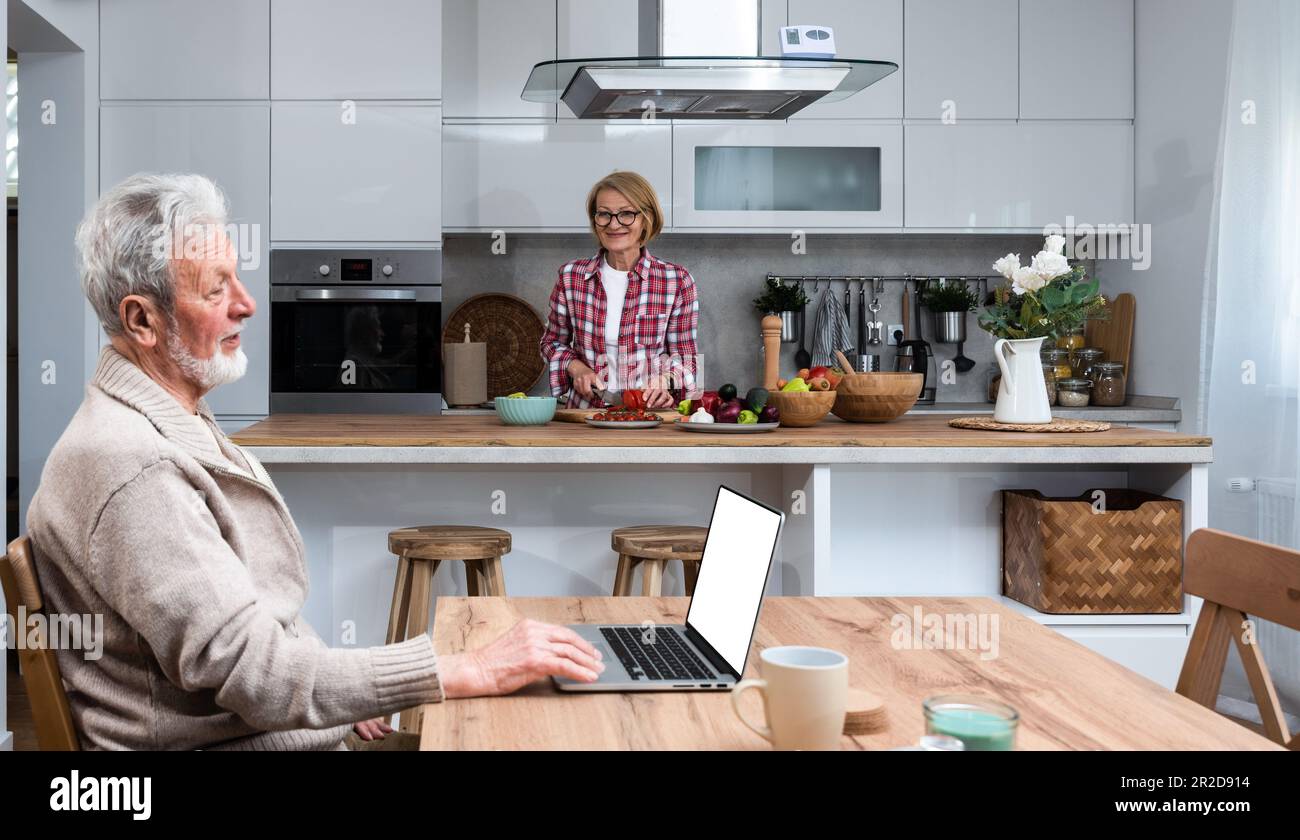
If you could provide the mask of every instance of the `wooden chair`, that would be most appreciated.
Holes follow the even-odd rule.
[[[1291,735],[1274,686],[1258,645],[1246,634],[1247,621],[1254,616],[1300,631],[1300,552],[1294,551],[1211,529],[1199,529],[1187,541],[1184,580],[1185,591],[1204,600],[1175,691],[1211,709],[1215,709],[1230,643],[1236,646],[1261,715],[1265,736],[1293,750],[1300,749],[1300,738]]]
[[[662,595],[662,573],[668,561],[682,561],[685,578],[685,589],[688,596],[693,594],[708,530],[703,526],[664,526],[634,526],[618,528],[611,532],[611,547],[619,556],[612,595],[623,596],[632,594],[632,579],[638,565],[643,566],[642,595],[656,597]]]
[[[26,617],[44,610],[44,602],[32,557],[31,542],[24,535],[10,543],[5,556],[0,559],[0,580],[13,630],[29,639],[35,635],[37,646],[35,650],[25,644],[18,647],[19,662],[32,712],[38,746],[42,751],[79,751],[79,742],[55,653],[49,646],[43,628],[35,628],[31,634],[19,621],[18,608],[24,608]]]
[[[431,525],[396,529],[388,534],[389,550],[399,557],[386,639],[387,645],[428,632],[432,592],[432,577],[444,559],[465,563],[468,596],[506,596],[501,557],[512,549],[512,538],[508,531],[477,526]],[[421,715],[418,708],[403,711],[400,716],[400,732],[419,735]]]

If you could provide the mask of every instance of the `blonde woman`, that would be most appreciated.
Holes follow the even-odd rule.
[[[698,307],[695,283],[685,268],[653,257],[645,247],[663,228],[663,213],[653,187],[641,175],[620,170],[603,178],[590,189],[586,204],[592,232],[601,247],[596,255],[571,261],[562,266],[551,296],[547,328],[541,342],[541,353],[549,366],[551,392],[571,407],[601,406],[596,390],[643,389],[647,408],[667,408],[695,389]]]

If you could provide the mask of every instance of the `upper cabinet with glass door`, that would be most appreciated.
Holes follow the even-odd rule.
[[[832,133],[815,121],[761,122],[729,124],[675,124],[673,128],[673,226],[675,230],[700,229],[741,232],[806,230],[847,231],[865,228],[901,228],[903,221],[903,187],[902,126],[839,122]]]

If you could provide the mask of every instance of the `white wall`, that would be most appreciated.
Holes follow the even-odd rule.
[[[1146,271],[1134,271],[1126,261],[1098,261],[1096,270],[1106,293],[1133,292],[1138,302],[1129,393],[1170,395],[1182,398],[1183,419],[1180,430],[1204,432],[1204,417],[1199,405],[1202,398],[1202,351],[1209,336],[1203,314],[1203,293],[1211,231],[1216,162],[1222,122],[1234,4],[1220,0],[1137,0],[1135,30],[1135,148],[1136,222],[1152,225],[1151,264]]]

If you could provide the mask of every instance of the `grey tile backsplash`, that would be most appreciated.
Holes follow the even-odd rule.
[[[790,237],[767,235],[722,235],[668,234],[649,244],[653,254],[686,267],[697,282],[701,311],[699,335],[704,385],[711,388],[730,381],[745,389],[758,383],[761,374],[759,316],[751,306],[769,272],[788,275],[991,275],[993,261],[1008,253],[1019,253],[1025,262],[1042,246],[1042,237],[1031,235],[810,235],[805,254],[792,254]],[[523,298],[545,319],[558,268],[570,259],[595,253],[598,247],[589,235],[507,235],[505,254],[493,254],[493,239],[487,235],[447,235],[444,244],[444,316],[474,294],[505,291]],[[938,383],[938,400],[944,402],[984,402],[994,339],[977,327],[974,313],[970,314],[964,354],[978,363],[968,374],[957,374],[955,384]],[[901,323],[901,284],[890,282],[881,298],[880,318],[886,325]],[[956,355],[956,346],[935,343],[930,315],[923,312],[923,335],[931,344],[939,365]],[[795,344],[785,344],[782,353],[782,376],[792,376]],[[893,370],[893,347],[882,347],[884,370]],[[545,376],[530,393],[546,393]],[[815,301],[809,306],[808,331],[812,326]],[[855,283],[853,325],[856,333],[857,320]],[[834,286],[843,301],[843,283]]]

